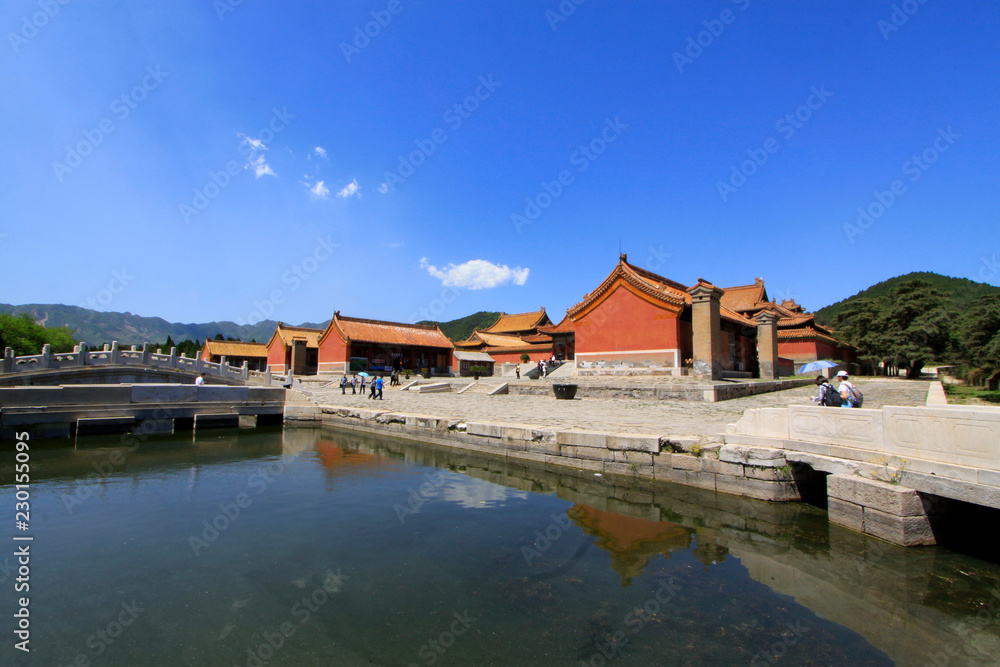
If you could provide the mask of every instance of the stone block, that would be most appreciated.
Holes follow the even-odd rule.
[[[652,456],[653,464],[655,466],[660,466],[668,468],[672,468],[672,460],[674,455],[665,451],[661,451],[660,453]]]
[[[187,402],[197,402],[199,386],[193,385],[168,384],[136,384],[131,386],[131,403],[156,403],[163,404]]]
[[[558,444],[579,447],[586,447],[602,449],[607,449],[608,433],[582,430],[569,430],[567,431],[559,431],[556,435],[556,440]]]
[[[125,433],[133,430],[136,420],[132,417],[111,417],[109,418],[82,418],[77,421],[77,435],[85,435],[115,433]]]
[[[222,385],[210,386],[206,385],[197,387],[197,400],[200,402],[222,402],[231,404],[242,403],[248,400],[249,392],[249,388],[244,386],[220,386]]]
[[[631,464],[639,466],[652,466],[654,454],[640,451],[618,450],[612,450],[614,462],[618,463]]]
[[[817,443],[854,447],[884,452],[883,423],[883,411],[870,409],[834,409],[815,406],[790,406],[788,410],[789,414],[789,439]]]
[[[660,438],[657,436],[651,436],[628,434],[615,434],[607,436],[607,447],[612,450],[633,451],[653,453],[659,453],[661,449]]]
[[[467,422],[467,427],[466,431],[468,434],[493,438],[498,438],[502,437],[505,426],[504,424],[483,422]]]
[[[388,411],[382,410],[360,409],[356,409],[355,414],[356,418],[368,421],[375,421],[381,415],[386,413]]]
[[[444,430],[448,428],[449,420],[445,418],[427,415],[405,415],[405,425],[416,428],[425,428],[439,430]]]
[[[194,427],[196,431],[200,429],[219,428],[239,428],[239,415],[234,413],[232,414],[203,414],[195,415],[194,420]]]
[[[745,464],[763,467],[781,467],[786,465],[785,450],[743,445],[728,444],[721,447],[719,451],[719,459],[724,462]]]
[[[714,491],[716,490],[716,482],[717,476],[713,473],[709,473],[692,470],[688,470],[673,468],[670,473],[669,481],[679,484]]]
[[[119,405],[131,403],[131,385],[68,385],[62,387],[62,403],[66,405]]]
[[[554,442],[544,441],[533,441],[526,443],[526,450],[534,453],[560,456],[560,445]]]
[[[984,470],[978,470],[978,480],[980,484],[997,487],[1000,487],[1000,473]]]
[[[859,532],[864,532],[863,508],[859,505],[835,498],[828,498],[828,516],[830,523],[850,529]]]
[[[700,471],[704,469],[704,460],[695,456],[683,455],[676,455],[672,457],[672,468],[680,470]]]
[[[614,462],[614,454],[610,450],[604,449],[600,449],[593,447],[566,445],[559,445],[561,456],[576,459],[582,459],[594,461],[603,461]]]
[[[603,473],[604,462],[600,461],[588,460],[577,458],[571,458],[563,456],[546,456],[546,467],[552,466],[555,471],[567,467],[581,470],[585,470],[589,472]]]
[[[748,465],[743,467],[743,474],[746,478],[768,481],[791,481],[794,479],[791,469],[787,468],[761,467]]]
[[[401,413],[383,412],[375,417],[375,421],[380,424],[406,424],[406,415]]]
[[[863,510],[864,518],[864,532],[871,535],[902,546],[935,545],[936,541],[927,516],[898,516],[879,511],[866,506]]]
[[[717,477],[717,491],[766,501],[781,502],[798,501],[802,498],[795,484],[787,482],[781,482],[732,477],[723,475]]]
[[[707,472],[737,477],[743,477],[744,473],[744,466],[736,463],[730,463],[714,459],[703,459],[703,469]]]
[[[62,387],[17,387],[15,388],[0,388],[0,408],[8,407],[53,406],[62,404]]]
[[[702,439],[699,437],[664,436],[660,438],[661,451],[681,453],[690,452],[696,446],[702,443]]]
[[[546,457],[551,455],[532,451],[519,451],[511,453],[511,457],[521,461],[533,463],[545,463]]]
[[[625,477],[632,477],[637,476],[638,469],[627,464],[621,463],[605,462],[604,471],[607,474],[613,474]]]
[[[281,387],[262,387],[248,386],[248,396],[247,400],[253,402],[283,402],[285,399],[285,389]]]

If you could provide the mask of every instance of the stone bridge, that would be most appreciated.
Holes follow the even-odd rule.
[[[286,391],[280,387],[263,387],[146,383],[140,384],[0,387],[0,440],[14,439],[16,433],[28,432],[31,438],[61,438],[100,433],[132,433],[143,436],[211,428],[249,428],[265,424],[282,425]]]
[[[1000,407],[930,405],[922,407],[884,407],[880,409],[845,409],[799,406],[747,410],[738,422],[728,426],[720,458],[762,455],[781,449],[788,464],[828,474],[826,482],[830,522],[905,545],[934,544],[935,522],[942,522],[950,512],[962,509],[951,500],[1000,510]]]
[[[123,349],[115,342],[101,350],[85,352],[82,342],[69,353],[53,353],[46,343],[41,355],[16,357],[12,348],[6,348],[0,371],[0,386],[62,385],[67,384],[183,383],[192,383],[199,374],[205,373],[211,383],[235,385],[258,384],[268,386],[285,382],[285,377],[273,375],[269,372],[250,371],[246,363],[239,367],[227,364],[224,356],[218,364],[177,354],[175,347],[167,354],[155,353],[148,343],[139,348]]]

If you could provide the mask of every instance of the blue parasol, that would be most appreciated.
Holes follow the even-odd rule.
[[[818,360],[820,361],[811,362],[802,366],[797,372],[797,374],[803,374],[810,373],[837,366],[840,364],[834,362],[823,360]]]

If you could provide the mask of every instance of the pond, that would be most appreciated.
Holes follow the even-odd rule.
[[[70,445],[31,443],[30,655],[17,650],[9,630],[0,654],[3,665],[738,665],[996,665],[1000,654],[1000,567],[939,547],[903,549],[829,525],[824,510],[807,505],[767,503],[670,485],[654,485],[530,467],[457,450],[335,430],[263,429],[148,439],[134,447],[128,437],[83,437]],[[13,546],[0,557],[3,617],[15,614]],[[4,497],[13,498],[14,456],[8,441],[0,468]],[[7,544],[16,544],[11,500]]]

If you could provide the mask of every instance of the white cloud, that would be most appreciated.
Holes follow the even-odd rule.
[[[242,134],[237,135],[242,138],[241,145],[246,144],[249,148],[249,153],[246,161],[244,165],[244,169],[252,169],[258,179],[264,175],[277,176],[267,163],[263,152],[269,149],[258,139],[248,137]]]
[[[353,181],[337,192],[337,197],[346,198],[356,195],[360,197],[360,186],[355,178]]]
[[[383,183],[378,187],[378,191],[382,194],[387,194],[389,191],[389,187],[387,183]]]
[[[426,269],[430,276],[440,279],[444,286],[464,287],[470,289],[478,289],[491,288],[504,285],[512,282],[516,285],[524,285],[529,275],[529,269],[518,267],[512,269],[506,265],[497,265],[481,259],[471,260],[459,265],[450,264],[442,269],[429,264],[426,258],[421,258],[420,263],[421,268]]]
[[[302,182],[307,188],[310,194],[313,199],[326,199],[331,191],[324,185],[324,181],[321,180],[312,185],[307,182]]]
[[[323,147],[317,146],[313,149],[313,153],[319,157],[326,159],[327,157],[327,152]]]

